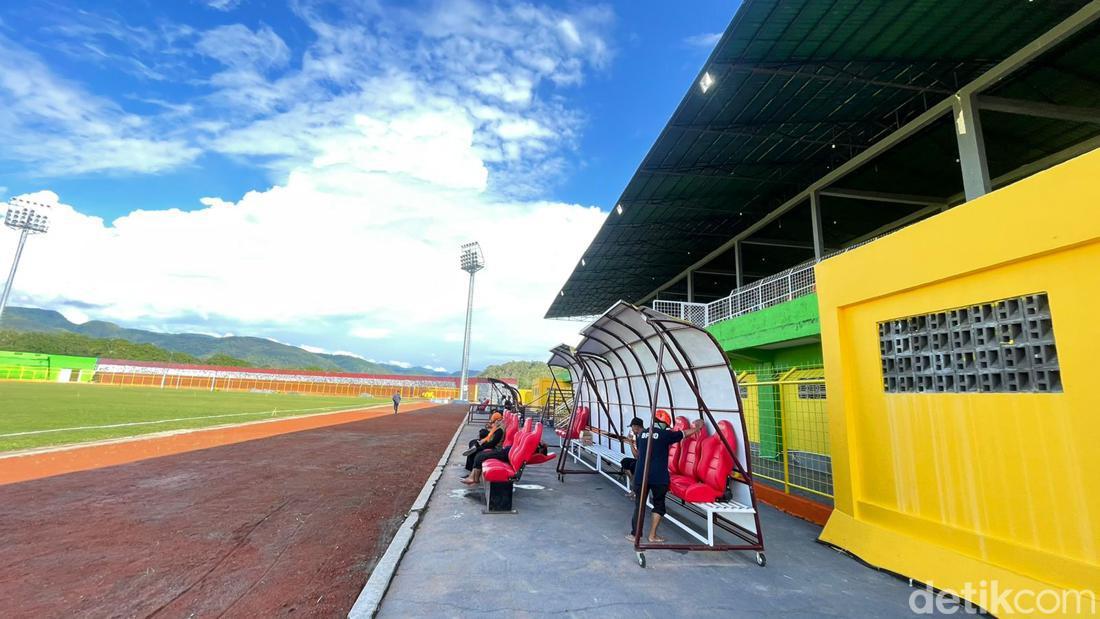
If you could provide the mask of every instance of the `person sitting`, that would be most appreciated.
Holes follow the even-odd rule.
[[[634,471],[637,460],[637,438],[641,433],[644,428],[644,423],[642,419],[638,417],[634,417],[631,421],[629,427],[630,432],[629,437],[626,441],[631,446],[632,457],[623,457],[620,464],[620,473],[625,483],[632,488],[633,484]],[[634,498],[634,493],[632,489],[625,494],[629,498]]]
[[[480,452],[496,449],[504,439],[505,433],[502,421],[504,417],[499,413],[493,413],[488,424],[487,432],[484,434],[479,434],[479,439],[471,440],[468,449],[462,453],[467,458],[465,467],[467,471],[471,471],[474,467],[475,459]]]
[[[483,463],[487,460],[493,459],[507,462],[509,458],[509,453],[512,446],[507,446],[499,449],[481,452],[477,456],[470,476],[462,479],[462,482],[468,485],[475,485],[481,482],[482,468]],[[544,455],[548,453],[548,446],[541,441],[536,448],[535,453]]]

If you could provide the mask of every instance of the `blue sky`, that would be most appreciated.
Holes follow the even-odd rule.
[[[459,242],[481,240],[490,266],[479,276],[473,366],[514,358],[538,358],[581,325],[541,320],[541,315],[737,9],[732,2],[670,2],[563,3],[222,0],[30,2],[0,7],[0,129],[8,139],[0,154],[0,198],[31,193],[54,206],[52,233],[30,243],[13,295],[14,303],[55,308],[76,319],[99,318],[145,328],[259,335],[320,350],[346,351],[372,359],[454,369],[459,354],[465,280],[453,263]],[[10,255],[14,235],[1,235],[0,255]]]

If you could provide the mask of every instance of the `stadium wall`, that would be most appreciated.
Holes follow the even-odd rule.
[[[202,389],[210,391],[267,391],[324,395],[388,397],[399,392],[404,397],[451,399],[458,398],[460,379],[455,377],[404,375],[383,375],[317,372],[313,371],[179,364],[108,359],[100,359],[96,367],[95,382],[110,385],[155,387],[169,389]],[[469,381],[470,393],[476,393],[479,387],[484,389],[489,383],[475,379]],[[513,385],[517,384],[516,379],[503,379]]]
[[[1100,272],[1100,150],[1096,150],[818,265],[817,272],[835,486],[835,508],[820,538],[879,566],[954,593],[995,582],[1000,591],[1100,590],[1100,450],[1100,390],[1093,388],[1100,294],[1095,275]],[[924,337],[938,338],[935,325],[947,316],[949,324],[986,306],[995,308],[996,322],[952,329],[948,341],[961,352],[988,329],[998,337],[977,352],[977,370],[962,368],[956,376],[973,373],[981,387],[974,393],[942,388],[941,357],[934,355],[925,369]],[[893,360],[902,348],[911,348],[913,390],[898,392]],[[1046,293],[1050,311],[1024,304],[1025,330],[1013,328],[1014,299]],[[890,342],[884,334],[904,322],[912,334]],[[1031,371],[1005,370],[1009,358],[1032,365]],[[1050,327],[1032,330],[1032,310]],[[1047,357],[1041,344],[1050,338],[1057,356]],[[928,316],[928,331],[920,331],[920,316]],[[1013,357],[1021,349],[1032,358]],[[1060,371],[1060,385],[1050,382]],[[1006,359],[983,368],[988,360]],[[996,384],[1002,392],[985,392]]]
[[[19,380],[61,382],[91,382],[97,360],[92,357],[85,357],[9,351],[0,351],[0,380]]]

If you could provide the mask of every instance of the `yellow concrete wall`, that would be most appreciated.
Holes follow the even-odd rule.
[[[1060,588],[1100,590],[1100,389],[1093,374],[1100,368],[1100,156],[1099,149],[818,265],[817,273],[837,506],[821,538],[847,549],[868,562],[942,588],[957,591],[967,583],[996,580],[1002,588]],[[989,394],[884,393],[877,322],[1038,292],[1048,292],[1064,393]]]

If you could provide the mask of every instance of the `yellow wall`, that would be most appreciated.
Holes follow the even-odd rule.
[[[799,397],[799,380],[810,384],[819,383],[823,376],[823,369],[796,370],[783,377],[783,381],[780,385],[781,411],[783,416],[784,440],[789,451],[801,451],[824,455],[829,455],[827,412],[826,414],[826,400]]]
[[[1040,589],[1054,587],[1100,591],[1100,386],[1095,384],[1100,358],[1100,156],[1099,149],[819,265],[816,269],[827,383],[836,508],[821,537],[871,563],[950,591],[995,578],[1002,587]],[[1064,393],[884,393],[877,322],[1038,292],[1048,292]]]
[[[738,377],[738,385],[744,388],[742,399],[743,412],[748,432],[749,441],[758,445],[760,441],[759,432],[759,387],[755,385],[757,378],[756,373],[742,372]]]

